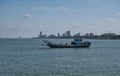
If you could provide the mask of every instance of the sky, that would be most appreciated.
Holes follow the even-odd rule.
[[[9,38],[15,38],[20,36],[23,37],[36,37],[41,30],[44,34],[55,34],[59,33],[61,34],[67,31],[68,30],[70,30],[72,34],[74,34],[80,32],[81,35],[84,35],[86,33],[91,33],[99,34],[112,32],[113,33],[120,34],[120,0],[0,0],[0,37]]]

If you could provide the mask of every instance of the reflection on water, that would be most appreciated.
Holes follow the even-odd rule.
[[[119,76],[120,74],[120,40],[89,40],[92,42],[92,46],[89,48],[70,48],[54,49],[43,46],[41,48],[42,40],[40,39],[1,39],[0,42],[0,75],[3,76]],[[49,39],[49,40],[55,43],[66,42],[68,42],[72,40],[62,39]]]

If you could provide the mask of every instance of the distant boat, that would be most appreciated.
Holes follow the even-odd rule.
[[[68,44],[69,43],[61,44],[56,44],[52,43],[47,40],[43,40],[47,45],[48,46],[51,48],[87,48],[91,46],[91,42],[87,41],[82,41],[82,39],[73,39],[75,40],[70,42],[72,43]]]

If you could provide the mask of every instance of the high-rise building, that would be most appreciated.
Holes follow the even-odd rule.
[[[71,37],[70,31],[67,31],[60,36],[62,37]]]
[[[40,31],[40,38],[42,35],[42,31]]]
[[[73,36],[75,37],[80,37],[80,33],[78,33]]]
[[[90,34],[88,33],[86,33],[85,36],[90,36]]]
[[[90,36],[94,36],[94,33],[90,33]]]
[[[38,37],[42,37],[43,35],[42,36],[42,31],[40,31],[38,35]]]
[[[77,33],[76,36],[79,37],[80,37],[80,33]]]
[[[70,31],[67,31],[66,33],[66,37],[70,37],[71,36]]]
[[[60,37],[60,34],[58,33],[57,32],[57,36]]]

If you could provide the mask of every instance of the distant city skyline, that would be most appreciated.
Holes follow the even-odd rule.
[[[91,39],[120,39],[120,34],[112,33],[104,33],[99,35],[92,33],[86,33],[83,35],[82,36],[79,32],[75,34],[71,35],[71,31],[67,30],[69,31],[67,31],[62,34],[59,33],[55,34],[48,34],[50,35],[44,34],[41,30],[38,35],[39,36],[33,37],[31,38],[36,39],[37,39],[41,38],[39,39],[44,38],[52,38],[50,39],[56,38],[61,39],[68,38],[66,39],[74,38],[78,38]],[[20,36],[19,38],[21,38]]]
[[[62,34],[63,33],[68,30],[72,31],[72,35],[79,32],[82,35],[86,33],[90,33],[99,34],[112,32],[118,34],[120,34],[120,0],[0,0],[0,37],[8,37],[12,38],[21,36],[22,37],[33,37],[37,36],[40,31],[42,31],[46,34],[57,34],[58,32]]]

